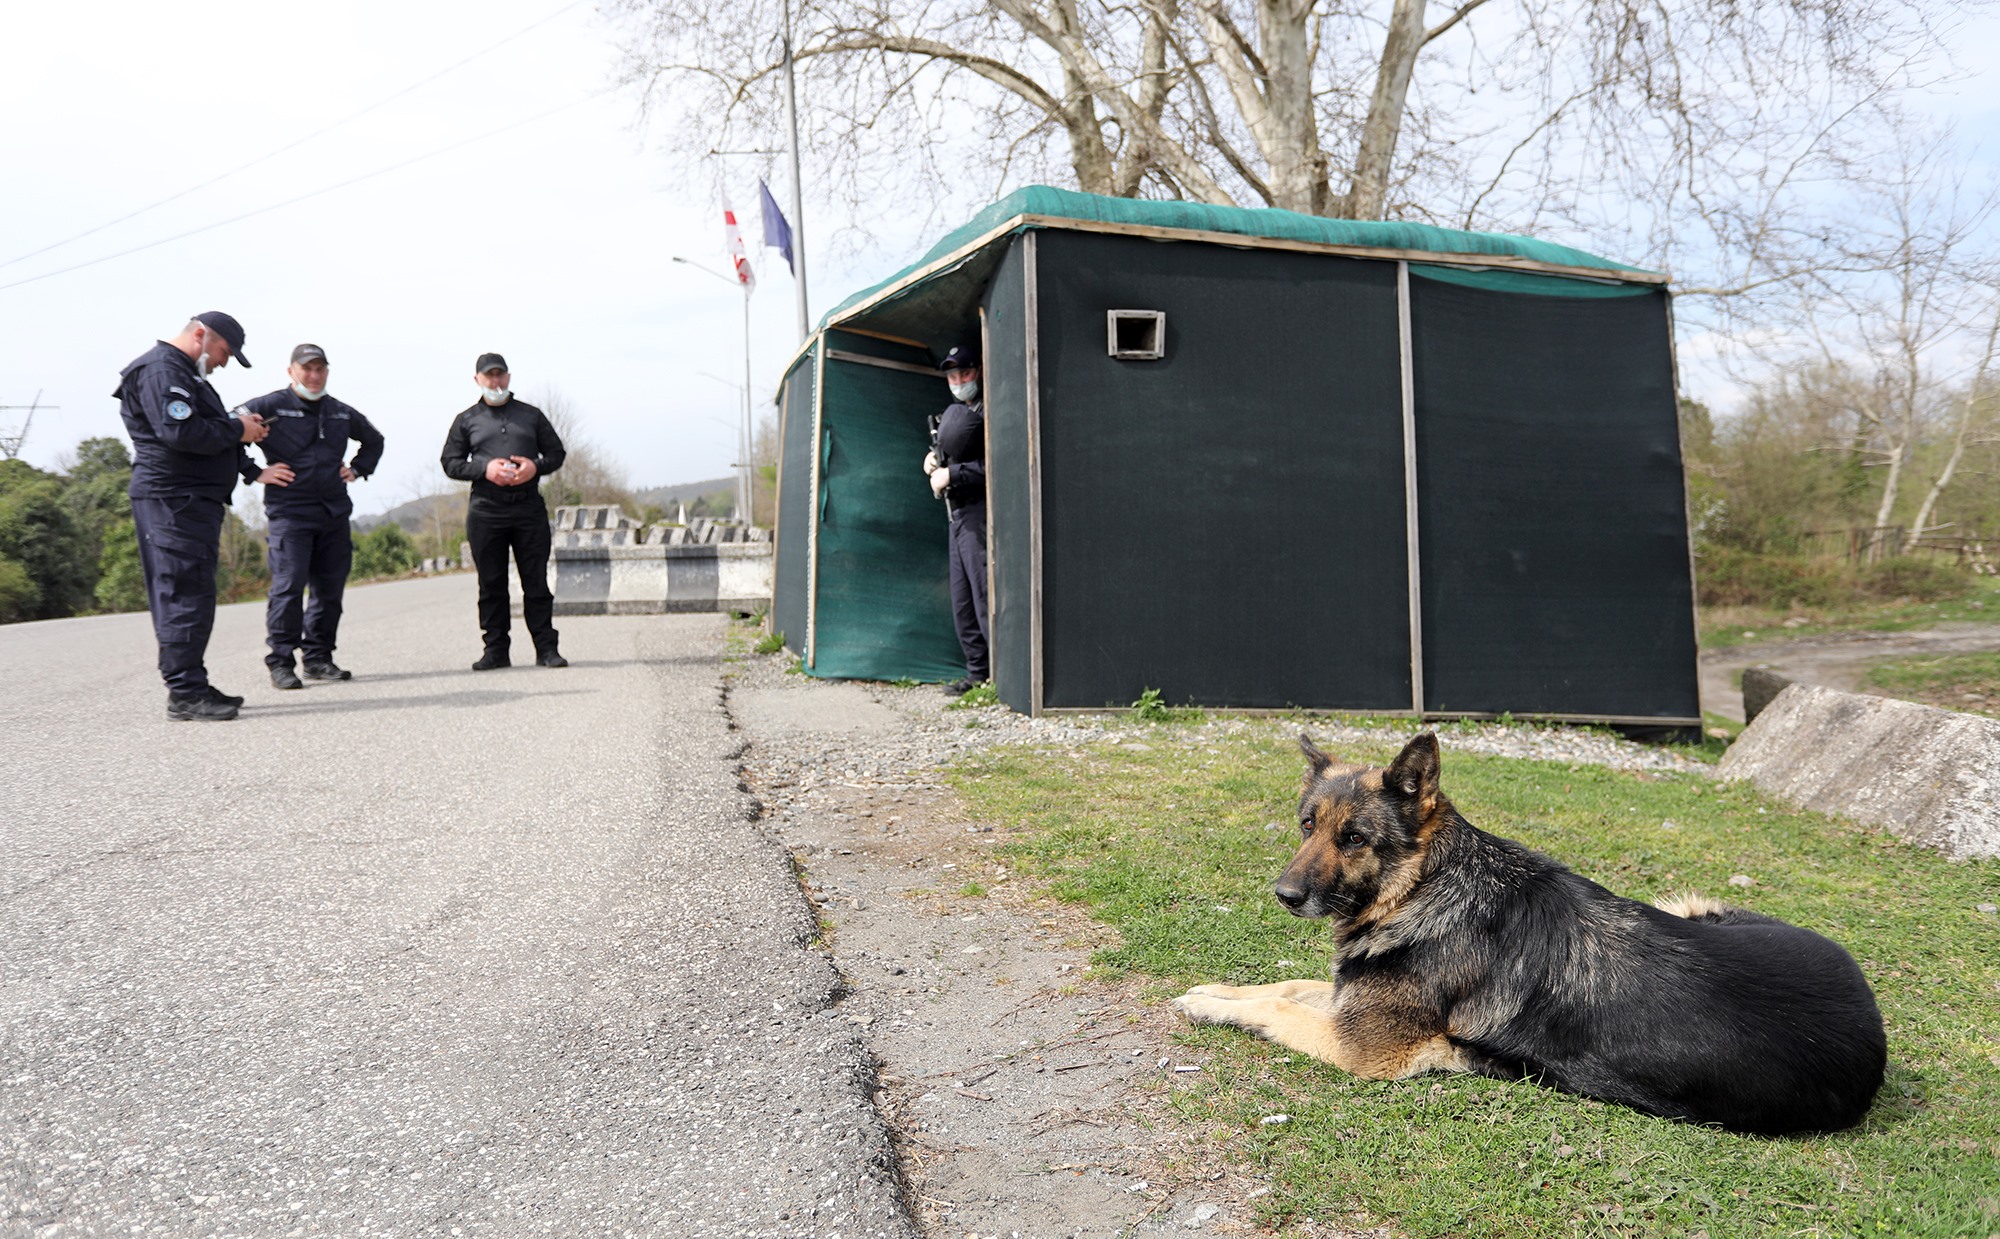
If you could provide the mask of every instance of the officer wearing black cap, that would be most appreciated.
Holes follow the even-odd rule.
[[[522,588],[524,618],[537,652],[538,666],[566,667],[552,621],[554,600],[546,576],[552,541],[546,507],[539,493],[539,477],[559,470],[566,457],[565,447],[543,411],[512,396],[507,361],[498,353],[484,353],[475,362],[475,378],[481,389],[480,400],[454,418],[440,460],[447,476],[471,483],[466,532],[478,578],[479,618],[484,635],[484,653],[471,667],[479,671],[510,666],[510,600],[507,579],[508,556],[511,549]]]
[[[950,586],[956,630],[967,667],[966,676],[945,686],[947,694],[960,695],[989,678],[986,526],[983,400],[980,395],[980,356],[976,346],[962,345],[951,348],[939,364],[955,401],[938,417],[933,448],[923,461],[933,494],[946,500],[949,518]]]
[[[210,684],[203,660],[214,622],[221,530],[234,485],[249,460],[245,445],[261,441],[268,432],[261,418],[249,412],[232,415],[206,378],[233,359],[248,369],[242,326],[230,315],[211,311],[194,316],[174,339],[161,341],[125,367],[114,395],[135,451],[129,489],[143,572],[159,651],[158,666],[168,689],[167,716],[179,721],[224,721],[236,718],[243,698],[222,693]]]
[[[372,475],[380,459],[385,439],[359,411],[326,393],[329,365],[324,349],[309,343],[295,346],[288,371],[290,386],[247,401],[243,409],[261,416],[271,431],[260,445],[266,466],[246,475],[246,480],[263,483],[271,578],[267,615],[268,665],[273,686],[283,690],[303,688],[293,658],[302,649],[304,676],[317,680],[348,680],[351,675],[332,660],[353,553],[349,482]],[[361,444],[350,463],[346,458],[349,441]]]

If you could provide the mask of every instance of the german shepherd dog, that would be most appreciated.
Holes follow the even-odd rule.
[[[1301,980],[1249,987],[1198,985],[1172,1004],[1192,1022],[1238,1026],[1368,1079],[1401,1079],[1434,1070],[1472,1072],[1539,1083],[1669,1118],[1768,1135],[1846,1128],[1862,1120],[1884,1077],[1885,1030],[1872,991],[1850,953],[1818,933],[1696,896],[1672,898],[1655,907],[1620,897],[1533,850],[1476,829],[1440,791],[1438,739],[1417,735],[1386,769],[1337,762],[1300,736],[1309,767],[1298,813],[1304,840],[1273,888],[1277,899],[1297,917],[1335,917],[1338,944],[1332,982]]]

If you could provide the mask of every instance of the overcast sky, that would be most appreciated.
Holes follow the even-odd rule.
[[[483,350],[504,352],[524,396],[558,387],[635,488],[724,476],[734,461],[744,346],[741,297],[722,280],[670,261],[677,254],[724,269],[715,171],[677,169],[640,130],[634,94],[612,89],[616,36],[586,0],[437,0],[421,4],[352,0],[336,6],[207,0],[197,6],[10,3],[0,7],[0,44],[10,55],[0,82],[0,168],[0,405],[44,401],[23,456],[40,467],[56,468],[82,438],[123,435],[111,393],[120,367],[204,309],[224,309],[244,322],[253,370],[225,369],[215,384],[229,404],[284,386],[288,351],[301,340],[323,345],[332,363],[331,391],[369,414],[389,439],[380,473],[355,496],[360,514],[381,512],[438,484],[437,456],[450,417],[473,401],[472,361]],[[813,316],[916,256],[936,230],[922,204],[871,204],[867,223],[881,243],[825,261],[833,219],[808,220]],[[757,250],[753,160],[736,160],[722,179],[744,219],[761,285],[752,302],[753,387],[761,409],[797,343],[794,285],[775,251]],[[1924,105],[1956,119],[1991,169],[2000,125],[2000,76],[1989,71],[1999,23],[1987,15],[1958,35],[1962,66],[1979,72]],[[1728,404],[1703,366],[1703,341],[1682,340],[1684,379],[1694,394]],[[29,258],[28,254],[175,195],[173,201]],[[0,432],[18,429],[21,411],[0,411]],[[277,209],[264,209],[362,177],[369,178]],[[331,125],[300,147],[262,158]],[[782,173],[772,188],[789,205]]]
[[[0,43],[10,54],[1,82],[0,286],[0,315],[0,405],[60,405],[36,415],[23,458],[52,469],[84,438],[124,434],[111,393],[120,368],[199,311],[220,308],[244,323],[253,370],[228,367],[213,380],[228,404],[285,386],[289,349],[303,340],[323,345],[332,364],[329,390],[369,415],[389,441],[380,472],[355,493],[358,513],[383,511],[441,479],[437,458],[450,417],[473,401],[472,362],[481,351],[503,352],[525,397],[554,384],[576,407],[588,438],[612,451],[635,487],[726,476],[734,459],[744,332],[741,295],[720,279],[669,261],[676,254],[726,270],[714,176],[680,174],[639,129],[635,96],[613,89],[614,34],[587,3],[543,0],[315,5],[209,0],[193,7],[139,4],[0,5]],[[794,285],[775,249],[753,255],[760,283],[752,302],[753,388],[767,402],[798,337]],[[813,314],[902,263],[923,240],[887,224],[891,247],[813,269]],[[42,255],[15,259],[203,183],[325,127],[483,51],[467,64],[257,166]],[[51,274],[426,156],[410,166],[193,236],[61,274]],[[741,159],[729,181],[754,250],[755,165]],[[4,411],[0,429],[17,429],[22,412]],[[789,187],[780,177],[772,188],[789,210]]]

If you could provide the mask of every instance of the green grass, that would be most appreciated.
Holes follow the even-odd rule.
[[[945,709],[972,709],[998,704],[997,692],[990,681],[980,683],[963,693],[948,705]]]
[[[1986,652],[1927,657],[1913,657],[1882,661],[1869,670],[1866,684],[1888,695],[1954,710],[2000,716],[2000,653]]]
[[[779,630],[760,636],[753,647],[757,654],[764,655],[774,654],[785,648],[785,634]]]
[[[1977,905],[1999,902],[2000,868],[1953,863],[1870,832],[1785,808],[1747,788],[1687,776],[1648,775],[1455,753],[1445,735],[1445,789],[1475,824],[1546,851],[1620,893],[1644,899],[1693,888],[1826,933],[1851,948],[1876,989],[1890,1028],[1890,1076],[1861,1128],[1808,1139],[1761,1140],[1671,1123],[1533,1086],[1459,1075],[1368,1083],[1230,1028],[1187,1028],[1184,1040],[1213,1056],[1205,1074],[1162,1083],[1179,1114],[1213,1133],[1219,1155],[1248,1160],[1273,1180],[1266,1220],[1277,1226],[1359,1212],[1411,1236],[1736,1235],[1984,1235],[2000,1233],[2000,920]],[[1162,1003],[1189,984],[1323,976],[1332,947],[1328,924],[1285,915],[1268,890],[1297,839],[1292,819],[1303,763],[1278,725],[1234,735],[1168,727],[1148,751],[1096,746],[1061,752],[990,751],[960,764],[955,783],[978,816],[1008,828],[1007,860],[1053,898],[1081,903],[1119,935],[1094,961],[1100,971],[1152,979],[1148,993]],[[1386,761],[1391,748],[1341,755]],[[1748,890],[1727,885],[1734,873],[1756,880]]]

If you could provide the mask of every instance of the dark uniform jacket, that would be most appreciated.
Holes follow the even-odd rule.
[[[242,424],[228,413],[219,395],[198,374],[194,360],[164,340],[125,367],[113,396],[121,401],[121,415],[134,448],[134,465],[128,490],[132,497],[157,498],[193,496],[227,503],[249,457],[241,440]]]
[[[983,504],[987,495],[983,460],[984,442],[983,401],[975,401],[971,404],[952,403],[940,417],[938,433],[939,462],[949,468],[949,479],[944,495],[953,510]]]
[[[566,449],[545,414],[539,408],[512,397],[497,408],[481,399],[453,419],[440,459],[444,472],[452,478],[471,482],[471,497],[474,502],[513,503],[538,502],[541,477],[559,470],[566,459]],[[536,462],[537,476],[527,484],[508,487],[497,486],[484,477],[490,460],[523,456]]]
[[[316,400],[303,399],[290,386],[247,401],[241,408],[262,415],[271,431],[259,445],[266,463],[290,465],[296,476],[287,486],[265,485],[264,510],[272,518],[347,517],[353,513],[347,484],[339,475],[350,439],[362,444],[350,465],[355,473],[364,478],[373,474],[383,451],[384,439],[363,414],[328,394]],[[245,482],[254,482],[259,470],[252,464],[245,474]]]

